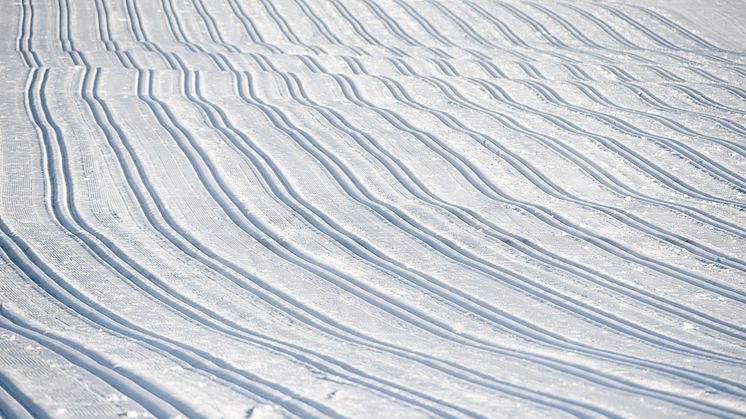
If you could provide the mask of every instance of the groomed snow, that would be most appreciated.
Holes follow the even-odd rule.
[[[7,0],[0,4],[0,417],[370,417],[734,417],[746,415],[746,9],[740,1],[636,0],[631,2],[488,0]]]

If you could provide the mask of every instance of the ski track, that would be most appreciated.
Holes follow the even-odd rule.
[[[734,417],[746,415],[746,79],[746,50],[726,49],[663,9],[634,3],[585,1],[383,0],[158,0],[22,1],[0,3],[3,84],[0,134],[0,417],[557,417]]]

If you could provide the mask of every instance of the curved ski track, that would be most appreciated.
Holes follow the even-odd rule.
[[[3,81],[0,139],[0,417],[544,417],[734,417],[746,415],[746,70],[746,50],[725,49],[665,10],[628,3],[584,1],[418,0],[86,0],[24,0],[0,3]]]

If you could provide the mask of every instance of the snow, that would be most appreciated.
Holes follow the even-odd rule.
[[[746,9],[739,2],[692,0],[658,1],[329,0],[104,0],[43,2],[0,2],[0,66],[4,81],[0,99],[0,411],[1,417],[657,417],[733,417],[746,415],[746,66]]]

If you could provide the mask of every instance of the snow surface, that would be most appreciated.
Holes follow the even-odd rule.
[[[7,417],[561,417],[733,417],[746,415],[746,11],[743,1],[636,0],[632,2],[453,0],[9,0],[0,2],[0,349],[0,415]]]

